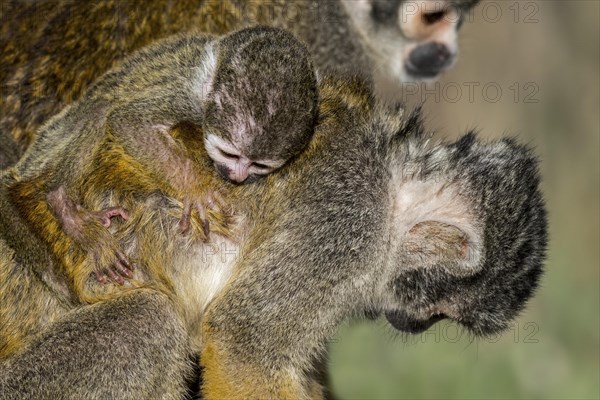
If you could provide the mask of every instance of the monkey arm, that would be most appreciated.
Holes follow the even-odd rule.
[[[156,187],[171,196],[182,201],[184,213],[179,225],[183,233],[187,231],[192,210],[196,210],[200,217],[206,239],[210,230],[207,213],[224,214],[224,206],[217,191],[209,190],[214,187],[215,177],[213,173],[209,173],[213,168],[205,152],[203,140],[203,133],[200,128],[202,111],[190,105],[192,100],[183,98],[184,94],[165,99],[161,92],[154,95],[146,93],[143,98],[115,108],[108,116],[108,127],[112,134],[122,145],[124,150],[155,178]]]
[[[212,302],[204,317],[202,332],[204,347],[200,357],[203,370],[203,395],[208,399],[254,399],[273,398],[290,400],[301,399],[322,399],[324,394],[321,384],[315,376],[315,364],[326,351],[327,342],[346,318],[365,309],[366,287],[369,283],[363,284],[368,268],[374,268],[384,262],[374,257],[375,249],[367,246],[358,254],[351,247],[333,240],[326,241],[308,232],[312,228],[319,230],[307,216],[306,226],[298,220],[290,229],[283,228],[289,221],[272,225],[273,239],[264,240],[257,250],[245,255],[243,260],[236,267],[236,272],[221,294]],[[362,255],[370,255],[371,261],[362,260]]]
[[[225,288],[213,301],[206,312],[202,328],[204,346],[201,356],[203,371],[203,394],[208,399],[259,399],[263,398],[294,399],[322,398],[323,391],[313,374],[314,364],[325,351],[327,340],[332,337],[340,323],[354,312],[358,313],[365,308],[365,291],[370,284],[364,282],[370,268],[382,264],[370,235],[364,233],[362,223],[370,224],[373,231],[378,232],[378,221],[367,218],[355,224],[356,218],[340,214],[326,222],[322,217],[329,212],[324,208],[305,213],[287,209],[289,215],[279,215],[264,225],[268,236],[250,240],[249,249],[259,242],[254,251],[241,250],[244,257],[236,267],[236,272]],[[355,225],[343,234],[338,231],[342,225]],[[296,204],[302,204],[303,200],[301,195],[293,199]]]
[[[101,283],[108,278],[121,284],[124,278],[131,278],[132,264],[128,259],[116,237],[107,229],[111,218],[117,214],[127,220],[127,212],[119,206],[128,204],[126,200],[131,194],[146,195],[158,190],[178,199],[182,194],[174,190],[168,181],[158,178],[144,165],[125,151],[122,143],[118,142],[109,129],[103,141],[96,145],[90,159],[85,162],[89,167],[74,173],[61,170],[54,173],[39,174],[36,178],[31,178],[13,183],[10,188],[13,201],[30,224],[43,240],[49,244],[51,250],[60,262],[56,264],[74,290],[80,300],[91,303],[101,299],[90,290],[88,283],[90,274],[95,273]],[[210,221],[210,230],[229,236],[228,214],[220,210],[210,210],[205,220]],[[177,140],[193,147],[197,130],[190,125],[179,125],[171,132]],[[198,229],[207,226],[193,213],[193,235],[203,240],[207,239],[206,230]],[[221,179],[207,180],[195,183],[204,191],[218,191]],[[196,163],[187,163],[205,171],[197,176],[208,178],[212,169],[202,163],[201,156]],[[49,271],[39,271],[43,275]],[[71,153],[79,154],[76,149]],[[199,146],[204,149],[201,141]]]
[[[12,171],[12,178],[5,180],[11,200],[36,233],[48,244],[57,261],[56,267],[71,283],[77,293],[82,294],[90,264],[114,265],[108,269],[96,268],[97,274],[108,272],[118,282],[124,282],[119,273],[126,277],[130,276],[128,263],[107,228],[112,217],[119,215],[126,217],[126,211],[115,207],[100,211],[87,211],[74,201],[80,201],[79,187],[87,171],[94,169],[94,156],[102,146],[105,116],[108,102],[92,93],[81,103],[68,107],[46,124],[27,154]],[[37,271],[43,276],[50,271]]]
[[[321,297],[317,289],[313,294],[305,289],[317,282],[299,276],[280,276],[288,282],[283,284],[273,275],[279,272],[250,268],[253,277],[243,273],[216,299],[206,315],[202,331],[204,346],[201,356],[201,364],[203,368],[203,383],[202,394],[207,399],[251,399],[274,398],[286,400],[323,398],[323,389],[314,377],[313,364],[325,350],[326,341],[334,331],[340,321],[336,314],[339,308],[335,301]],[[259,279],[274,286],[266,287],[259,284]],[[298,264],[290,268],[303,269]]]
[[[182,98],[176,95],[166,97],[162,92],[147,91],[141,98],[129,101],[123,104],[116,104],[108,115],[107,124],[109,131],[123,147],[125,151],[151,172],[170,186],[180,189],[192,186],[195,179],[202,178],[191,175],[195,171],[190,169],[189,162],[193,161],[194,152],[203,146],[203,137],[202,132],[199,128],[194,132],[197,136],[189,134],[185,144],[193,148],[187,148],[171,134],[171,129],[179,123],[184,122],[200,127],[202,120],[202,111],[187,104],[191,101],[181,94]]]
[[[208,175],[197,172],[201,166],[199,148],[203,149],[202,134],[191,128],[174,130],[178,141],[155,124],[167,121],[168,112],[160,108],[160,102],[147,93],[151,97],[121,106],[117,103],[114,113],[110,113],[107,98],[94,95],[60,115],[45,129],[20,167],[26,172],[27,178],[14,187],[15,201],[22,202],[28,220],[49,243],[80,298],[87,298],[85,284],[91,271],[95,272],[100,282],[106,282],[107,277],[122,285],[124,278],[131,278],[132,266],[107,228],[113,216],[120,215],[126,219],[126,211],[119,206],[97,211],[89,210],[77,202],[87,196],[86,204],[99,203],[90,200],[107,189],[106,182],[120,182],[120,187],[129,185],[144,191],[158,189],[175,198],[182,199],[187,211],[182,219],[187,230],[193,205],[200,215],[205,241],[209,231],[208,221],[224,215],[220,208],[221,204],[210,196]],[[45,175],[37,173],[33,167],[41,162],[43,168],[54,172]],[[49,158],[44,152],[48,147],[46,143],[51,145],[53,155]],[[97,178],[92,191],[88,173]],[[214,229],[223,230],[226,222],[222,221]],[[181,119],[191,119],[184,116],[196,114],[180,112]],[[101,168],[102,163],[110,163],[113,168]],[[110,81],[103,84],[109,87],[115,83]],[[116,138],[120,147],[110,141]],[[137,167],[138,171],[130,170],[133,164]],[[160,110],[150,114],[152,108]],[[71,160],[62,163],[56,160]],[[105,176],[98,175],[101,169]],[[132,185],[136,177],[139,181]]]

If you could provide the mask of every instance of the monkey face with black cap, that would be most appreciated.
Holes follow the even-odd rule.
[[[377,77],[399,82],[408,82],[434,79],[454,65],[458,52],[457,38],[459,29],[464,21],[466,13],[476,5],[479,0],[349,0],[344,3],[356,26],[375,59],[375,72]]]
[[[393,249],[390,253],[391,267],[382,284],[384,288],[383,303],[379,309],[394,328],[407,333],[421,333],[437,322],[446,319],[456,322],[478,336],[492,335],[507,329],[535,291],[543,271],[546,247],[546,216],[542,197],[537,186],[539,182],[535,163],[527,148],[516,145],[511,139],[492,144],[478,143],[470,133],[454,144],[415,157],[403,163],[412,165],[411,174],[395,179],[398,194],[393,203]],[[513,194],[500,200],[499,191]],[[497,163],[495,168],[490,168],[491,163]]]

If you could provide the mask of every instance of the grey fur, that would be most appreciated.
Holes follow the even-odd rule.
[[[222,368],[229,372],[234,389],[243,378],[246,364],[268,381],[282,371],[293,375],[308,394],[311,373],[326,350],[326,342],[344,320],[374,311],[387,313],[391,322],[398,325],[395,313],[401,310],[417,322],[445,314],[480,335],[499,331],[516,315],[536,288],[544,256],[546,237],[545,211],[538,186],[537,163],[530,151],[510,140],[485,145],[470,135],[451,145],[428,145],[418,114],[403,117],[401,108],[390,108],[377,104],[361,81],[326,79],[321,83],[322,102],[319,122],[309,148],[286,167],[257,184],[238,187],[237,213],[247,221],[248,230],[239,238],[243,256],[235,263],[236,272],[219,291],[219,295],[199,318],[212,343],[231,355],[222,361]],[[179,330],[170,304],[148,307],[162,317],[142,316],[134,321],[118,318],[123,309],[109,302],[72,312],[67,305],[54,311],[68,320],[86,314],[91,327],[111,337],[140,337],[140,343],[126,343],[132,360],[153,358],[146,368],[125,371],[111,367],[118,347],[106,355],[97,348],[82,345],[81,337],[72,338],[61,329],[40,320],[36,328],[44,338],[38,347],[28,347],[8,362],[14,369],[0,369],[0,382],[9,382],[9,377],[44,376],[32,391],[35,398],[54,393],[56,382],[69,382],[60,393],[66,398],[76,396],[96,398],[100,392],[111,398],[126,398],[111,381],[129,380],[142,394],[151,390],[157,371],[186,371],[179,350],[156,361],[140,344],[173,346],[185,350],[183,339],[177,344],[169,343],[170,332]],[[132,243],[141,231],[160,232],[161,243],[173,243],[177,256],[165,270],[175,283],[193,281],[204,265],[186,262],[197,251],[174,230],[173,204],[159,192],[140,200],[152,218],[141,219],[130,229],[128,241]],[[435,188],[442,202],[422,215],[415,214],[419,204],[412,204],[406,213],[397,210],[405,190],[412,185]],[[413,243],[417,225],[440,217],[439,210],[461,211],[459,217],[440,229],[442,235]],[[54,358],[53,350],[42,345],[48,342],[70,350],[61,353],[60,360],[67,365],[82,365],[86,368],[67,368],[50,371],[24,360]],[[20,260],[28,251],[7,247],[18,254],[4,267],[9,270],[4,276],[20,277],[32,267]],[[197,307],[176,290],[172,296],[179,312],[188,315]],[[187,336],[197,343],[199,332],[197,325],[186,325]],[[46,291],[43,297],[49,305],[58,296]],[[87,385],[89,376],[106,385]],[[11,382],[5,392],[23,390]],[[86,323],[74,325],[72,329],[86,331]],[[35,288],[43,283],[33,276],[31,283]],[[115,193],[105,193],[108,206]],[[70,162],[56,155],[54,163]],[[134,245],[128,249],[134,256],[139,250]],[[114,303],[135,301],[124,297]],[[0,294],[8,283],[0,281]],[[8,260],[0,257],[0,266]]]
[[[19,154],[18,148],[10,136],[5,133],[4,131],[0,131],[0,170],[1,170],[10,166],[17,162]]]
[[[46,330],[8,360],[0,361],[0,392],[5,400],[30,399],[163,399],[182,400],[194,370],[185,329],[172,304],[164,295],[147,291],[138,291],[114,300],[74,310],[63,318],[48,326]]]

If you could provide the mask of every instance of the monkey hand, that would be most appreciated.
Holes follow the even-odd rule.
[[[208,176],[197,170],[198,162],[184,156],[178,156],[182,160],[175,170],[177,174],[171,176],[168,181],[172,182],[171,193],[173,197],[181,199],[183,206],[182,215],[179,222],[179,230],[182,235],[191,232],[200,232],[201,239],[205,242],[209,240],[210,232],[224,233],[228,232],[228,224],[230,217],[230,211],[221,195],[218,185]],[[199,229],[190,229],[193,225],[199,225]]]
[[[179,223],[180,232],[184,234],[189,231],[192,212],[196,209],[204,238],[205,242],[209,239],[209,235],[211,230],[211,221],[214,225],[219,218],[222,220],[224,227],[226,227],[230,212],[219,191],[213,190],[196,197],[188,196],[184,199],[183,213]]]
[[[53,212],[58,219],[64,232],[85,251],[87,256],[91,259],[97,279],[102,283],[107,283],[109,279],[119,284],[123,284],[125,278],[132,278],[133,267],[128,258],[121,250],[117,241],[109,230],[113,218],[120,216],[125,220],[129,219],[127,211],[121,207],[112,207],[97,211],[89,211],[69,198],[63,186],[47,194],[47,200]]]

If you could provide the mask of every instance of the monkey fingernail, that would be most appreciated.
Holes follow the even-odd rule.
[[[113,266],[122,277],[131,278],[133,278],[133,275],[129,268],[119,263],[117,263]]]
[[[114,271],[113,270],[109,268],[107,271],[111,279],[115,282],[120,285],[123,285],[124,283],[124,279]]]
[[[107,282],[107,276],[99,271],[95,271],[95,274],[98,281],[102,284],[106,284]]]
[[[182,216],[179,222],[179,230],[181,234],[185,234],[188,231],[190,223],[191,208],[186,205],[184,207]]]
[[[179,230],[181,234],[185,234],[188,230],[189,226],[189,222],[186,220],[185,220],[182,218],[179,223]]]
[[[100,212],[100,218],[102,222],[105,227],[109,227],[111,224],[111,219],[115,217],[119,216],[126,220],[129,218],[127,210],[121,207],[112,207],[104,210]]]
[[[133,270],[134,268],[130,262],[129,261],[126,255],[119,251],[117,251],[116,254],[118,259],[121,264],[130,270]]]

